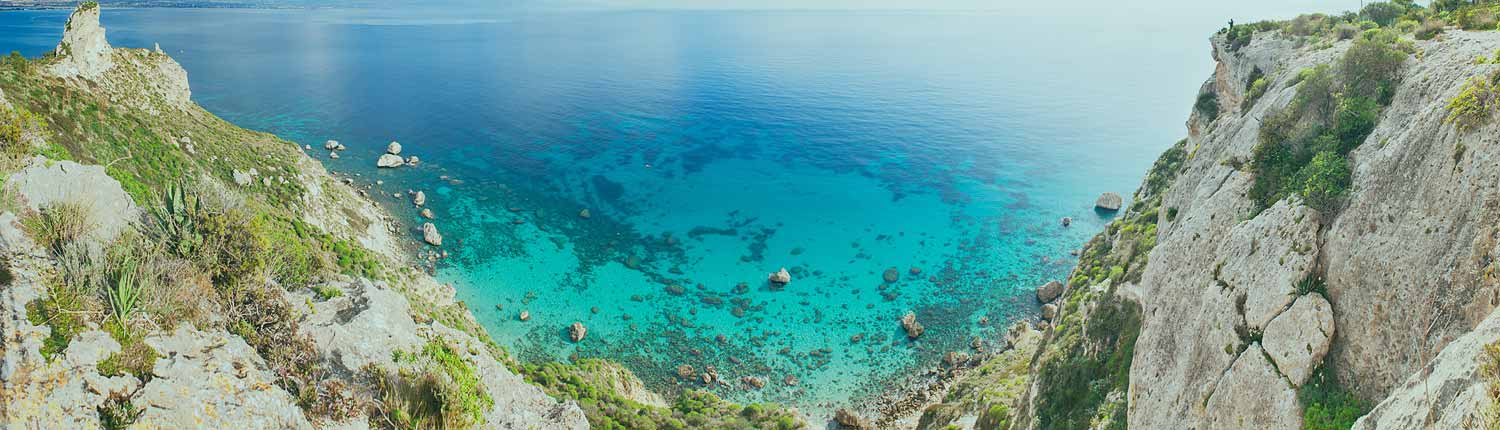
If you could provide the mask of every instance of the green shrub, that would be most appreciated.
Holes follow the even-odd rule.
[[[1392,47],[1394,34],[1375,30],[1363,36],[1352,45],[1339,62],[1339,71],[1344,83],[1345,97],[1361,97],[1376,100],[1382,105],[1387,105],[1394,93],[1407,54]]]
[[[1292,109],[1298,113],[1308,115],[1318,119],[1327,119],[1334,110],[1337,100],[1335,94],[1338,88],[1336,79],[1331,66],[1324,64],[1302,70],[1298,75],[1297,93],[1292,103]]]
[[[1340,143],[1338,149],[1338,154],[1346,154],[1361,144],[1374,129],[1378,122],[1379,106],[1372,100],[1360,97],[1341,99],[1334,120],[1334,134]]]
[[[1334,209],[1339,200],[1346,195],[1351,181],[1351,175],[1347,161],[1344,156],[1331,152],[1322,152],[1314,156],[1310,163],[1303,167],[1298,175],[1302,182],[1299,194],[1308,206],[1323,211]]]
[[[376,411],[385,418],[383,423],[397,429],[426,429],[459,430],[472,428],[482,422],[484,414],[495,404],[480,381],[472,365],[447,345],[443,337],[431,338],[419,353],[394,352],[395,360],[401,369],[393,373],[377,368],[371,371],[375,374],[376,388],[380,399]]]
[[[1077,429],[1089,428],[1110,393],[1128,388],[1130,365],[1141,322],[1140,307],[1132,302],[1105,297],[1084,323],[1085,328],[1070,328],[1086,334],[1071,347],[1044,361],[1037,375],[1037,428],[1046,430]],[[1123,428],[1125,408],[1118,408],[1110,421]]]
[[[1326,368],[1316,371],[1298,391],[1297,397],[1304,409],[1302,430],[1349,430],[1356,420],[1369,411],[1368,407],[1345,388],[1344,389]]]
[[[1470,79],[1461,90],[1459,94],[1449,101],[1447,105],[1448,114],[1446,121],[1454,124],[1459,131],[1466,132],[1483,125],[1489,121],[1500,106],[1500,71],[1490,73],[1488,76],[1478,76]]]
[[[1442,34],[1447,24],[1441,20],[1432,19],[1424,21],[1419,28],[1414,31],[1413,36],[1419,40],[1430,40]]]
[[[79,240],[95,227],[87,209],[80,203],[69,202],[52,204],[41,207],[36,215],[23,223],[28,232],[37,243],[55,255],[61,254],[66,246]]]
[[[1406,12],[1406,8],[1390,2],[1373,2],[1366,5],[1360,12],[1360,16],[1374,22],[1382,27],[1389,26],[1395,23],[1395,20]]]
[[[1009,407],[1001,403],[997,403],[989,406],[982,412],[975,424],[975,430],[1008,430],[1011,424],[1011,412]]]
[[[1210,89],[1199,94],[1194,105],[1195,109],[1206,122],[1212,122],[1219,116],[1219,108],[1217,92]]]
[[[124,430],[136,423],[145,410],[134,406],[128,396],[124,395],[111,394],[108,399],[96,409],[101,427],[105,430]]]
[[[36,129],[40,127],[40,119],[34,114],[24,109],[18,108],[8,109],[0,108],[0,153],[11,155],[24,155],[32,149],[29,143],[25,141],[25,135],[27,131]]]
[[[105,323],[104,328],[121,346],[121,350],[113,354],[98,364],[99,374],[106,376],[117,376],[129,374],[144,382],[150,381],[153,375],[152,371],[160,353],[144,342],[144,336],[131,330],[127,325],[121,323],[117,320],[110,320]]]
[[[1255,77],[1251,82],[1247,90],[1243,108],[1247,109],[1255,104],[1256,101],[1265,94],[1269,86],[1269,81],[1264,77]]]
[[[1482,6],[1465,8],[1454,13],[1457,25],[1464,30],[1495,30],[1500,23],[1500,19],[1494,7]]]

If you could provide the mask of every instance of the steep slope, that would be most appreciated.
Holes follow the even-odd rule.
[[[184,69],[160,51],[111,48],[99,23],[99,5],[86,1],[71,17],[58,51],[40,61],[9,57],[0,68],[0,112],[10,133],[1,136],[6,182],[0,233],[5,285],[0,315],[4,334],[0,406],[5,425],[21,428],[352,428],[403,426],[438,419],[449,428],[589,428],[575,402],[558,402],[523,380],[447,289],[420,272],[402,268],[407,257],[383,211],[288,142],[228,124],[191,102]]]
[[[1495,352],[1497,289],[1493,265],[1500,236],[1500,174],[1494,102],[1500,32],[1444,29],[1436,20],[1381,25],[1365,20],[1368,12],[1340,17],[1309,15],[1291,21],[1258,23],[1228,28],[1210,39],[1216,72],[1205,82],[1187,126],[1187,138],[1162,155],[1135,196],[1131,208],[1084,248],[1027,373],[1030,389],[1016,400],[991,402],[1011,412],[981,428],[1042,429],[1122,428],[1279,429],[1346,427],[1364,413],[1356,428],[1453,428],[1485,424]],[[1392,5],[1394,16],[1430,17],[1434,10]]]

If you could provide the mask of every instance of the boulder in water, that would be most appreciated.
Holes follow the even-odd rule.
[[[787,269],[784,267],[777,272],[769,274],[768,279],[769,282],[782,285],[787,284],[791,281],[791,276]]]
[[[1112,192],[1104,192],[1096,201],[1095,209],[1107,211],[1116,211],[1120,209],[1123,203],[1123,200],[1121,196]]]
[[[420,211],[420,216],[427,219],[435,219],[434,213],[430,210],[432,209],[424,208]]]
[[[425,205],[426,199],[426,194],[422,191],[418,191],[414,194],[413,203],[414,205],[419,207]]]
[[[424,223],[422,227],[422,232],[424,241],[433,246],[441,246],[442,242],[442,237],[433,223]]]
[[[400,156],[389,154],[382,154],[377,161],[377,167],[384,168],[392,168],[399,167],[405,164]]]
[[[576,343],[581,341],[585,338],[587,330],[585,326],[580,322],[574,322],[569,327],[569,336],[572,341]]]
[[[400,143],[395,141],[391,141],[387,147],[386,152],[391,155],[398,155],[401,153],[402,147]]]
[[[921,336],[925,330],[925,329],[921,323],[917,321],[916,316],[914,312],[909,312],[901,318],[901,324],[910,339],[915,339]]]
[[[1043,303],[1050,303],[1062,294],[1064,287],[1060,281],[1053,280],[1037,288],[1036,293],[1037,300]]]

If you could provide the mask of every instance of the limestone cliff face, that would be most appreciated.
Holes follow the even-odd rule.
[[[1495,281],[1484,272],[1496,250],[1500,170],[1493,162],[1500,153],[1495,124],[1462,134],[1446,122],[1446,105],[1468,79],[1495,66],[1474,64],[1473,58],[1500,48],[1500,33],[1451,31],[1441,40],[1415,43],[1419,54],[1407,59],[1392,104],[1383,111],[1375,131],[1350,156],[1354,184],[1345,205],[1335,214],[1323,215],[1287,199],[1256,215],[1247,194],[1255,175],[1243,167],[1257,143],[1261,124],[1272,113],[1287,107],[1296,94],[1298,71],[1335,61],[1350,47],[1348,41],[1325,46],[1302,46],[1274,34],[1256,36],[1251,44],[1231,51],[1221,36],[1212,39],[1217,71],[1205,86],[1217,93],[1220,115],[1211,122],[1198,117],[1188,123],[1202,128],[1188,142],[1190,157],[1162,200],[1162,207],[1175,209],[1175,219],[1159,219],[1157,242],[1139,286],[1144,317],[1130,372],[1129,425],[1140,428],[1298,428],[1303,414],[1295,392],[1315,366],[1336,369],[1338,380],[1372,404],[1390,396],[1399,383],[1431,363],[1449,342],[1472,331],[1495,307]],[[1326,277],[1327,306],[1319,292],[1298,292],[1297,282],[1318,274]],[[1245,103],[1251,77],[1262,74],[1270,85],[1257,101]],[[1468,402],[1426,408],[1474,411],[1473,396],[1457,399]],[[1384,422],[1403,412],[1385,412]]]
[[[1016,407],[1013,429],[1056,428],[1060,420],[1080,420],[1058,414],[1055,399],[1050,374],[1079,375],[1067,351],[1088,353],[1100,343],[1090,343],[1091,313],[1112,302],[1133,301],[1142,309],[1124,397],[1105,396],[1080,421],[1089,428],[1116,428],[1119,407],[1129,428],[1296,429],[1303,425],[1302,387],[1318,371],[1329,371],[1337,382],[1374,408],[1355,428],[1365,429],[1463,428],[1477,424],[1489,402],[1479,363],[1482,347],[1500,338],[1494,310],[1500,298],[1492,265],[1500,247],[1500,125],[1495,121],[1462,133],[1447,121],[1447,106],[1471,77],[1490,73],[1500,66],[1473,61],[1500,49],[1500,33],[1450,30],[1433,41],[1415,41],[1399,73],[1399,83],[1369,136],[1348,155],[1353,182],[1344,201],[1324,213],[1310,208],[1294,195],[1260,211],[1248,195],[1257,176],[1250,164],[1265,122],[1294,103],[1302,70],[1338,62],[1351,47],[1352,41],[1302,42],[1274,31],[1258,33],[1248,45],[1232,47],[1221,33],[1210,40],[1216,68],[1187,123],[1187,139],[1176,148],[1182,160],[1164,171],[1160,161],[1134,202],[1151,208],[1129,213],[1087,247],[1034,367],[1030,392]],[[1143,260],[1120,248],[1140,249],[1130,233],[1150,226],[1156,243]],[[1093,261],[1125,269],[1101,283]],[[1264,92],[1251,94],[1252,81],[1264,77]],[[1303,281],[1324,278],[1321,289]]]

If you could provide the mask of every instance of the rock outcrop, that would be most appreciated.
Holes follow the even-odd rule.
[[[1123,206],[1123,199],[1119,194],[1112,192],[1107,192],[1102,194],[1096,199],[1095,206],[1096,209],[1106,211],[1117,211]]]
[[[98,80],[115,66],[113,49],[106,39],[105,30],[100,24],[101,11],[97,2],[85,2],[70,15],[65,28],[63,39],[53,52],[59,60],[47,69],[53,75],[64,78],[78,77],[90,80]]]
[[[443,237],[439,232],[434,224],[430,223],[424,223],[421,228],[422,236],[423,240],[430,245],[435,246],[442,246]]]
[[[1160,204],[1095,239],[1110,259],[1102,271],[1077,273],[1094,283],[1115,264],[1127,274],[1104,289],[1071,285],[1043,350],[1077,339],[1073,302],[1083,315],[1112,303],[1139,302],[1140,324],[1129,362],[1128,392],[1100,393],[1100,417],[1121,410],[1129,428],[1299,428],[1303,416],[1298,388],[1319,377],[1376,407],[1355,428],[1461,428],[1472,423],[1489,402],[1478,364],[1484,345],[1494,341],[1500,285],[1492,267],[1500,251],[1500,172],[1492,161],[1500,158],[1500,120],[1461,133],[1448,119],[1448,104],[1472,77],[1494,72],[1494,66],[1473,61],[1500,48],[1500,32],[1450,30],[1431,41],[1404,40],[1389,46],[1404,58],[1388,105],[1380,109],[1372,132],[1347,155],[1352,184],[1336,203],[1311,208],[1297,196],[1257,204],[1250,192],[1258,180],[1253,160],[1267,122],[1296,102],[1303,71],[1322,65],[1337,65],[1356,42],[1329,37],[1314,45],[1272,29],[1232,43],[1223,32],[1210,40],[1217,67],[1199,101],[1217,101],[1212,116],[1196,108],[1188,124],[1188,138],[1160,159],[1141,189]],[[1035,427],[1052,390],[1033,384],[1014,416],[1022,429]],[[1120,227],[1149,228],[1152,246],[1141,247],[1141,237],[1122,234]],[[1042,361],[1069,357],[1065,349],[1037,355]],[[1138,193],[1126,218],[1145,200]],[[1081,261],[1102,258],[1085,252]],[[1118,335],[1132,335],[1129,324]]]
[[[7,178],[5,185],[8,190],[18,194],[29,209],[33,211],[47,210],[59,205],[75,205],[83,210],[85,224],[91,231],[90,236],[97,245],[107,244],[139,218],[139,210],[118,181],[108,176],[104,167],[84,165],[71,161],[54,161],[38,156],[30,160],[25,168]]]
[[[1263,335],[1264,349],[1282,375],[1294,386],[1302,386],[1323,360],[1329,349],[1334,333],[1333,312],[1328,302],[1319,293],[1311,293],[1297,298],[1291,308],[1282,313],[1268,324]]]

